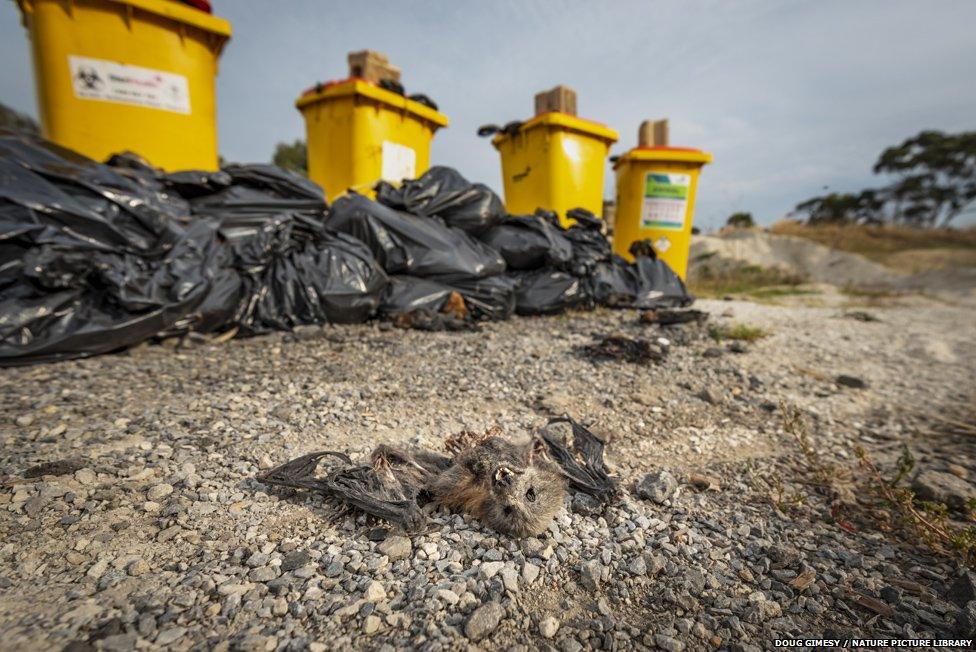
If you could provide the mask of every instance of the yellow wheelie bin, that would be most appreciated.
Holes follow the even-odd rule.
[[[500,132],[493,137],[492,144],[500,152],[506,209],[513,214],[528,214],[540,208],[556,211],[565,227],[573,221],[566,218],[566,211],[579,207],[601,216],[603,208],[603,190],[606,160],[610,146],[619,139],[617,132],[602,124],[557,111],[538,115],[520,126],[515,133]]]
[[[632,261],[629,249],[634,241],[651,239],[655,253],[663,260],[683,279],[686,275],[698,177],[702,167],[712,161],[711,154],[692,148],[661,146],[636,147],[618,158],[614,165],[616,173],[616,215],[613,242],[613,251]]]
[[[170,0],[17,0],[30,39],[42,133],[47,139],[101,161],[113,153],[131,150],[164,170],[193,169],[215,170],[218,166],[215,81],[220,53],[231,35],[231,24],[206,12],[207,3],[197,0],[198,8]]]
[[[363,79],[352,78],[313,87],[300,96],[295,104],[305,119],[309,177],[324,188],[330,200],[351,189],[371,196],[373,186],[379,179],[395,183],[422,175],[430,166],[430,148],[435,131],[448,125],[448,118],[431,107]]]

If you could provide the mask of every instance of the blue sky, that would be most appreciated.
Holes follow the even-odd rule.
[[[300,91],[317,81],[345,77],[347,51],[370,48],[385,52],[402,70],[408,92],[424,92],[436,100],[452,124],[434,138],[432,161],[456,167],[468,177],[501,189],[499,158],[487,140],[475,136],[478,125],[531,117],[534,93],[564,82],[578,91],[579,116],[606,123],[621,132],[614,154],[635,145],[638,125],[644,118],[670,118],[672,144],[700,147],[716,156],[701,178],[696,223],[708,229],[719,225],[735,210],[751,211],[764,224],[781,218],[800,201],[828,190],[856,190],[879,183],[869,170],[880,151],[925,128],[955,131],[976,129],[976,3],[969,0],[921,2],[892,0],[820,1],[761,0],[688,2],[541,0],[349,2],[214,0],[215,13],[231,20],[235,33],[222,58],[218,86],[220,150],[228,160],[268,161],[277,141],[303,137],[303,123],[293,104]],[[27,41],[14,2],[1,2],[0,11],[0,101],[36,116]],[[608,166],[607,197],[613,193]]]

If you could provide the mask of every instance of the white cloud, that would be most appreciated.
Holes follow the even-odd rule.
[[[218,79],[221,150],[232,159],[267,161],[276,142],[303,136],[302,120],[292,104],[300,91],[317,81],[345,76],[345,52],[367,47],[384,51],[403,69],[407,90],[430,94],[450,117],[451,127],[435,136],[433,159],[500,188],[498,153],[474,132],[480,124],[530,117],[533,93],[562,82],[578,90],[580,115],[614,126],[621,134],[616,153],[635,144],[637,125],[645,118],[670,117],[673,142],[713,151],[716,161],[702,173],[697,222],[707,227],[721,224],[732,210],[749,210],[768,222],[823,189],[854,190],[876,183],[869,169],[881,150],[924,128],[976,130],[976,40],[972,36],[976,3],[965,1],[929,3],[889,0],[799,2],[779,0],[673,2],[553,0],[365,2],[353,3],[288,2],[270,13],[264,0],[215,1],[215,11],[231,20],[236,33],[223,58]],[[0,100],[24,110],[33,105],[27,42],[13,3],[3,3],[0,9]]]

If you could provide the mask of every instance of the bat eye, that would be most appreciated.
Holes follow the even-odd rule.
[[[533,487],[529,487],[525,494],[526,499],[530,502],[535,502],[537,498],[536,492]]]

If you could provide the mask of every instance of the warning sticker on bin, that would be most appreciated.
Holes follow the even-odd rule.
[[[685,226],[691,175],[682,173],[648,172],[645,177],[643,205],[641,215],[641,227],[676,230],[683,230]]]
[[[78,56],[68,56],[74,94],[77,98],[134,105],[188,115],[191,111],[188,79],[183,75],[110,61]]]
[[[395,183],[407,179],[414,179],[416,175],[416,153],[412,148],[389,141],[382,141],[382,159],[381,176],[382,180]]]

